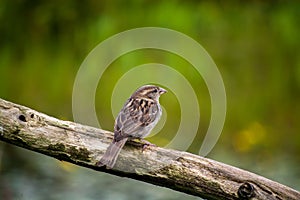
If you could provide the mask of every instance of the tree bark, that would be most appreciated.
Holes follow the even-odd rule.
[[[67,121],[63,121],[38,112],[26,107],[19,105],[0,99],[0,140],[65,161],[73,163],[77,165],[115,175],[134,179],[173,189],[178,191],[208,199],[252,199],[271,200],[300,199],[300,193],[286,186],[249,172],[206,158],[191,154],[190,153],[150,146],[142,151],[143,143],[138,141],[131,141],[127,143],[121,152],[114,168],[109,170],[104,167],[97,167],[95,164],[101,157],[113,138],[113,133],[103,130]]]

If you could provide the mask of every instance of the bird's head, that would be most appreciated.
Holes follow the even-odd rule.
[[[133,95],[130,97],[135,98],[145,98],[154,100],[158,100],[161,95],[167,92],[168,91],[160,87],[153,85],[144,85],[135,91]]]

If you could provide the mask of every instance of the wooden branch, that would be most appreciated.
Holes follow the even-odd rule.
[[[120,155],[114,168],[110,170],[108,169],[96,167],[95,163],[100,159],[113,137],[111,132],[102,130],[72,122],[59,120],[23,106],[19,105],[0,99],[0,139],[6,142],[65,161],[96,170],[101,171],[142,181],[169,188],[189,194],[209,199],[252,199],[273,200],[300,199],[300,193],[297,191],[285,186],[252,173],[209,159],[188,153],[151,146],[142,151],[142,143],[133,141],[126,144]]]

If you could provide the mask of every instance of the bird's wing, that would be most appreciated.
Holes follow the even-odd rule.
[[[153,122],[156,118],[159,111],[158,109],[158,105],[153,102],[151,102],[141,99],[129,99],[125,104],[124,106],[118,115],[115,123],[115,127],[114,130],[115,136],[114,136],[117,141],[124,138],[125,137],[135,137],[137,132],[138,133],[144,131],[147,126]]]

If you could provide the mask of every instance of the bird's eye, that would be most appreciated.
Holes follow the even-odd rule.
[[[159,91],[156,89],[154,89],[153,92],[156,93]]]

